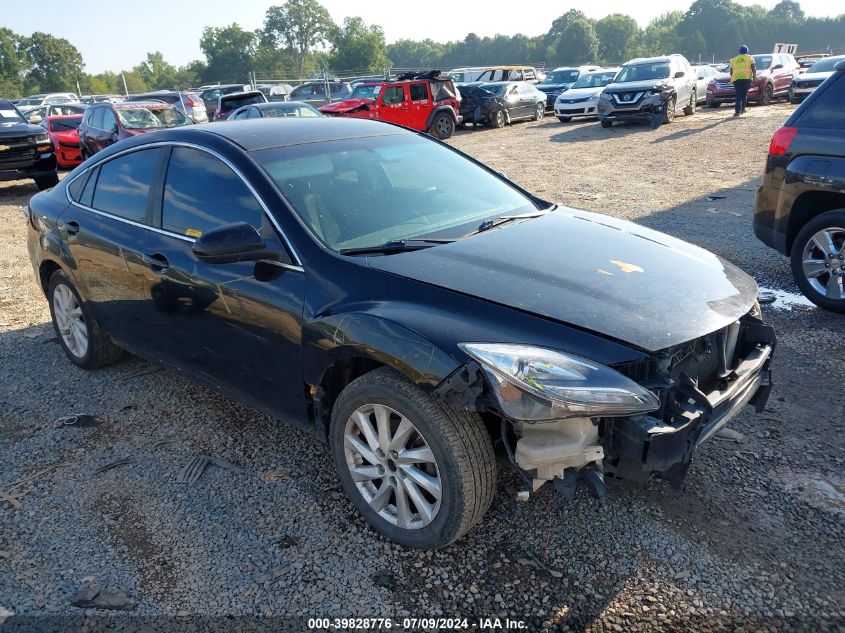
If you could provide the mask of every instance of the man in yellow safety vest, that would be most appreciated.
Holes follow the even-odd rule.
[[[746,45],[742,45],[739,50],[739,54],[730,60],[730,64],[731,82],[734,86],[736,95],[735,104],[735,112],[734,116],[739,116],[744,113],[747,102],[747,95],[753,80],[756,79],[756,65],[753,57],[747,53],[750,51]]]

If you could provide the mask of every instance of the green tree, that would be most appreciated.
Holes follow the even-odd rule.
[[[639,45],[641,34],[640,28],[635,20],[629,16],[621,14],[611,14],[598,21],[595,26],[595,30],[598,41],[598,51],[599,61],[603,63],[623,63],[636,55],[636,51]]]
[[[121,71],[122,79],[118,74],[117,82],[119,87],[118,90],[119,95],[124,93],[123,81],[125,80],[126,84],[126,88],[130,94],[146,92],[152,89],[152,86],[148,85],[138,71],[134,70],[130,70],[126,71]]]
[[[198,87],[202,82],[202,76],[206,73],[207,67],[203,61],[199,60],[194,60],[176,69],[173,82],[175,87],[180,90],[186,90],[193,87]]]
[[[59,91],[76,91],[76,81],[83,76],[83,59],[81,54],[68,40],[40,32],[36,32],[24,42],[31,65],[26,77],[27,88],[36,89],[44,92]]]
[[[278,47],[289,50],[293,58],[296,73],[301,79],[307,55],[316,47],[325,43],[336,28],[327,10],[315,0],[288,0],[282,5],[272,6],[267,9],[264,26],[264,32]]]
[[[339,71],[351,70],[355,71],[376,72],[390,64],[386,54],[386,47],[384,33],[381,27],[376,25],[367,26],[361,17],[346,17],[342,26],[333,33],[330,62],[332,69]]]
[[[586,63],[596,60],[598,48],[598,40],[593,22],[587,18],[581,11],[571,10],[554,21],[547,37],[547,41],[551,41],[546,52],[557,62],[568,64],[579,64]]]
[[[805,20],[805,13],[801,8],[799,3],[794,0],[782,0],[769,11],[768,15],[772,18],[779,20],[783,19],[794,22],[799,22]]]
[[[254,32],[242,29],[236,22],[228,26],[219,28],[209,27],[204,28],[200,43],[200,47],[207,59],[207,66],[203,78],[209,81],[240,82],[246,82],[252,69],[252,60],[256,46],[256,37]]]
[[[23,85],[23,74],[27,66],[27,56],[23,44],[23,38],[7,28],[0,28],[0,94],[10,98],[22,97]]]
[[[175,85],[177,70],[174,66],[165,61],[163,54],[158,51],[147,54],[146,60],[133,69],[144,81],[149,86],[153,89],[172,89]]]
[[[644,55],[658,55],[669,54],[681,50],[677,30],[684,17],[682,11],[670,11],[651,21],[643,32],[640,53]]]

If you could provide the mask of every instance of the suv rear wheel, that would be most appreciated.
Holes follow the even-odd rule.
[[[690,103],[683,109],[685,116],[690,116],[696,113],[697,95],[696,91],[693,91],[691,97]]]
[[[845,314],[845,209],[823,213],[807,223],[798,234],[793,244],[791,255],[791,265],[794,279],[801,290],[813,303],[825,309]]]
[[[772,103],[773,99],[773,88],[771,84],[767,84],[764,89],[759,101],[760,105],[768,105]]]
[[[453,134],[455,129],[455,120],[445,112],[441,112],[436,115],[433,120],[430,129],[432,135],[441,140],[450,138]]]
[[[333,407],[329,437],[334,463],[346,494],[371,526],[389,538],[405,546],[426,549],[441,547],[461,537],[480,520],[490,505],[495,489],[496,469],[493,448],[485,426],[476,414],[456,410],[434,399],[392,369],[382,368],[364,375],[350,383],[342,392]]]

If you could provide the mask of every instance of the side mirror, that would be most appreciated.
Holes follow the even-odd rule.
[[[781,64],[777,64],[771,69],[774,70],[778,70],[783,68],[783,65]]]
[[[674,78],[681,78],[685,76],[685,72],[683,71],[679,71],[675,73]]]
[[[43,120],[43,119],[40,115],[36,114],[35,114],[28,118],[29,122],[33,124],[40,124]]]
[[[194,244],[192,250],[197,259],[209,263],[231,263],[245,261],[257,261],[263,259],[272,259],[282,261],[286,259],[279,251],[271,250],[255,228],[247,222],[235,222],[220,226],[208,231],[199,237]]]

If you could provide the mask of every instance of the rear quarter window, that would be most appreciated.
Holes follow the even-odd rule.
[[[150,191],[158,171],[160,158],[163,150],[159,148],[136,151],[107,161],[100,166],[100,171],[93,197],[92,207],[119,217],[141,223],[147,223],[147,211]]]
[[[845,72],[838,72],[824,89],[818,93],[815,99],[808,103],[806,108],[799,116],[796,122],[797,127],[801,127],[825,129],[845,130],[845,79]]]

